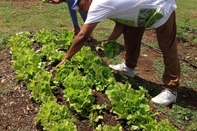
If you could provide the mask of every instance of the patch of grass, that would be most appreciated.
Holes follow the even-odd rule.
[[[159,78],[163,78],[162,77],[164,70],[164,66],[163,59],[159,59],[155,60],[153,64],[153,68],[155,69],[156,74]]]
[[[196,11],[197,7],[196,8],[197,1],[195,0],[190,0],[189,2],[184,0],[176,0],[177,6],[178,7],[176,11],[177,25],[177,35],[178,39],[182,41],[188,45],[195,45],[197,48],[197,41],[196,37],[197,33],[197,26],[196,28],[197,21],[196,17],[197,15]]]
[[[159,47],[158,43],[157,42],[155,43],[150,43],[150,46],[153,48],[160,50]]]
[[[189,79],[188,78],[185,82],[185,85],[188,87],[190,87],[196,90],[197,90],[197,85],[196,87],[197,80]]]
[[[147,53],[147,49],[150,49],[146,46],[143,46],[143,44],[146,44],[146,38],[144,37],[143,36],[142,43],[140,51],[140,55],[145,56],[143,55],[147,55],[146,51]]]
[[[195,109],[192,107],[185,107],[182,105],[178,105],[174,104],[171,109],[172,110],[169,110],[162,106],[158,106],[158,107],[157,111],[160,112],[164,113],[164,114],[168,115],[168,116],[172,123],[181,129],[181,130],[188,131],[196,131],[197,127],[196,129],[197,117],[197,113],[196,109]]]
[[[195,26],[191,26],[190,20],[187,20],[183,23],[178,23],[177,26],[177,36],[178,40],[183,42],[185,44],[183,45],[189,46],[193,46],[193,45],[197,47],[197,37],[196,39],[197,32],[197,28]]]
[[[187,63],[182,63],[181,66],[181,73],[184,78],[181,82],[182,82],[182,85],[186,85],[184,86],[192,88],[195,89],[197,89],[196,82],[197,84],[197,80],[196,80],[192,78],[195,77],[197,77],[197,73],[196,73],[195,69],[191,68],[189,64]],[[190,76],[194,76],[193,77],[192,77]]]
[[[0,51],[6,48],[7,43],[10,36],[7,34],[2,34],[0,37]]]
[[[0,35],[5,34],[3,33],[8,33],[12,35],[18,32],[25,31],[35,32],[38,30],[43,29],[56,30],[60,30],[65,29],[72,30],[73,26],[71,20],[70,15],[68,12],[68,7],[66,3],[56,4],[50,4],[46,3],[46,4],[41,3],[41,1],[37,0],[34,2],[25,4],[21,2],[0,2],[0,16],[3,16],[2,21],[1,23],[0,21]],[[114,24],[115,23],[110,20],[106,19],[103,23],[99,23],[94,32],[94,38],[102,40],[106,40],[112,31]],[[80,16],[78,12],[77,12],[79,24],[81,26],[83,25],[83,21]]]
[[[187,73],[192,70],[191,69],[189,66],[190,65],[186,63],[182,63],[184,64],[181,64],[181,73],[186,77],[187,77]]]
[[[0,34],[5,33],[9,33],[14,34],[18,32],[25,31],[36,31],[43,28],[45,29],[58,30],[64,28],[73,28],[67,24],[67,20],[70,24],[71,23],[71,19],[67,10],[67,5],[63,3],[61,4],[56,5],[50,4],[42,4],[41,1],[40,1],[29,3],[24,4],[23,2],[1,2],[0,7],[0,16],[3,16],[2,21],[1,25],[0,23],[1,32]]]
[[[177,19],[177,23],[183,23],[187,20],[189,20],[192,27],[196,27],[195,26],[197,22],[197,19],[195,19],[196,17],[196,12],[197,6],[196,8],[197,1],[195,0],[185,1],[187,0],[175,0],[177,5],[176,14]]]

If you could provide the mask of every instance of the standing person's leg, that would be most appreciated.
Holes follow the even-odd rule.
[[[177,48],[176,29],[175,12],[173,12],[167,22],[163,25],[156,29],[157,35],[158,43],[163,55],[164,62],[165,68],[163,76],[163,80],[164,86],[167,90],[164,91],[159,94],[159,95],[152,99],[152,101],[158,104],[165,105],[167,105],[166,106],[175,101],[176,101],[177,94],[176,92],[179,85],[180,75],[180,67],[178,53]]]
[[[126,53],[125,58],[125,65],[130,68],[135,68],[137,66],[137,62],[140,54],[141,42],[145,29],[146,28],[140,27],[132,27],[126,26],[126,27],[123,33],[124,37],[124,41]]]
[[[139,27],[132,27],[126,26],[123,32],[124,37],[124,41],[126,53],[125,58],[125,62],[122,63],[117,65],[109,65],[109,67],[115,70],[120,72],[122,74],[130,77],[134,77],[134,69],[137,65],[137,63],[140,53],[141,41],[143,34],[145,30],[145,28]]]
[[[66,0],[66,2],[68,6],[69,11],[71,19],[72,19],[73,27],[73,31],[75,34],[76,36],[80,30],[80,28],[78,24],[78,21],[77,14],[76,10],[73,10],[72,7],[73,3],[74,5],[74,0]]]

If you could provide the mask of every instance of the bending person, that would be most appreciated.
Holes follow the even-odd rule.
[[[165,1],[161,0],[148,0],[144,1],[138,0],[125,0],[121,1],[107,0],[75,0],[73,7],[73,9],[80,9],[87,13],[88,13],[87,18],[79,33],[77,35],[68,51],[65,55],[64,59],[57,65],[57,67],[64,63],[65,60],[70,60],[82,47],[87,40],[91,33],[95,28],[97,24],[103,21],[107,18],[113,20],[116,24],[112,33],[108,39],[111,40],[116,40],[122,33],[124,36],[124,41],[126,53],[125,62],[117,65],[109,65],[112,69],[116,70],[125,75],[130,77],[134,77],[134,72],[140,53],[141,42],[145,29],[147,28],[156,30],[158,43],[163,55],[164,63],[165,67],[162,80],[164,84],[165,89],[158,95],[151,99],[154,103],[167,106],[171,103],[175,102],[177,97],[177,89],[179,85],[180,75],[180,67],[177,49],[176,32],[175,9],[177,8],[176,4],[174,0],[169,0]]]

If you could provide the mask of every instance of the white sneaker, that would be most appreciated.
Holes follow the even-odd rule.
[[[134,68],[130,68],[126,66],[124,62],[123,63],[116,65],[109,65],[109,67],[113,69],[114,70],[115,70],[124,75],[128,76],[132,78],[134,77]]]
[[[162,92],[150,100],[156,104],[167,106],[172,103],[176,102],[177,94],[177,92],[172,92],[166,89],[165,88]]]

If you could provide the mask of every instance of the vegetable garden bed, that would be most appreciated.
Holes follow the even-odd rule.
[[[105,62],[98,56],[96,52],[91,51],[90,47],[85,46],[73,57],[71,61],[66,61],[65,64],[56,69],[54,68],[61,60],[71,44],[74,37],[72,33],[66,30],[60,32],[45,30],[40,30],[35,33],[23,32],[11,37],[8,44],[11,48],[13,67],[16,73],[16,77],[18,81],[24,81],[31,94],[31,97],[40,105],[40,109],[36,117],[35,122],[40,128],[40,129],[54,131],[62,130],[73,131],[77,130],[80,131],[89,131],[93,130],[100,131],[107,131],[111,130],[115,131],[144,130],[164,130],[164,126],[166,131],[173,131],[177,129],[168,122],[168,119],[157,122],[155,117],[151,110],[146,97],[147,91],[142,87],[138,90],[134,90],[128,82],[123,83],[116,81],[114,75]],[[80,125],[86,125],[85,127]]]

